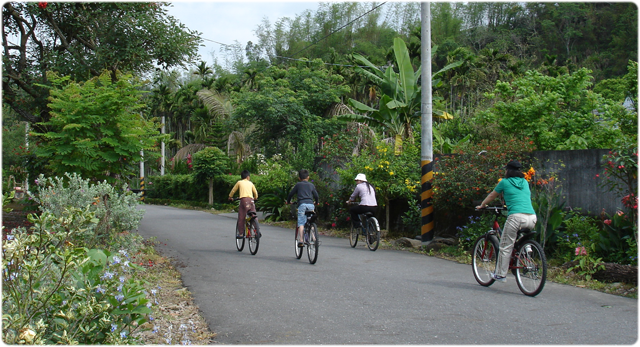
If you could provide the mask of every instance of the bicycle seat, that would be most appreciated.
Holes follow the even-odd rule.
[[[523,228],[519,230],[517,234],[519,235],[528,236],[536,233],[536,231],[528,228]]]
[[[317,215],[315,211],[313,210],[309,210],[305,211],[305,213],[306,217],[307,216],[309,224],[310,223],[315,223],[316,219],[317,219]]]
[[[247,211],[247,216],[252,217],[256,216],[257,214],[257,213],[253,211],[249,211],[248,213]]]
[[[371,217],[375,216],[374,215],[374,213],[370,212],[366,212],[361,214],[368,218]]]

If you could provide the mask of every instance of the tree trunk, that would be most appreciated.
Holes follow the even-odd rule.
[[[212,205],[213,205],[213,178],[210,178],[209,183],[209,204]]]
[[[390,212],[389,198],[385,196],[385,228],[388,234],[389,231],[389,228]]]
[[[604,263],[605,269],[598,271],[593,274],[593,278],[603,282],[622,282],[637,285],[638,281],[638,274],[637,267],[632,266],[628,265],[623,265],[612,263]]]
[[[401,154],[402,152],[402,145],[403,143],[402,136],[401,134],[397,134],[395,135],[394,154],[397,156]]]

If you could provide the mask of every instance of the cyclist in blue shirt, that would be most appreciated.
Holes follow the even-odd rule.
[[[523,229],[533,229],[537,221],[537,217],[531,203],[531,194],[528,183],[520,170],[522,166],[519,162],[514,160],[509,162],[505,168],[506,170],[505,178],[501,180],[495,188],[483,201],[476,209],[484,208],[502,193],[504,200],[507,206],[508,216],[504,226],[500,242],[500,249],[495,272],[491,276],[497,281],[502,282],[506,282],[506,275],[508,271],[510,256],[514,245],[518,230]]]
[[[306,217],[305,212],[308,210],[314,211],[314,200],[317,205],[319,200],[319,196],[315,187],[309,180],[309,172],[305,168],[299,171],[299,182],[295,185],[288,195],[286,203],[290,204],[292,197],[297,194],[298,209],[297,226],[299,245],[298,243],[299,248],[303,246],[303,235],[304,225],[306,222]]]

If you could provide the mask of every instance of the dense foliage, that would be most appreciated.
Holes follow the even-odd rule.
[[[139,268],[131,257],[141,248],[141,236],[127,233],[137,227],[144,212],[134,207],[139,203],[136,195],[123,188],[117,189],[106,183],[94,184],[74,174],[66,177],[39,177],[33,198],[39,203],[40,213],[28,216],[33,225],[29,230],[19,228],[7,231],[2,250],[3,279],[2,324],[3,341],[10,344],[129,344],[137,342],[132,333],[148,320],[152,305],[141,282],[135,275]]]
[[[97,180],[107,180],[112,182],[119,178],[125,178],[132,174],[133,165],[141,159],[141,150],[151,150],[162,137],[158,132],[159,125],[152,121],[148,121],[141,117],[140,113],[144,106],[141,102],[140,84],[130,75],[120,76],[119,80],[113,82],[108,72],[83,83],[70,82],[68,77],[61,77],[52,73],[48,78],[53,84],[49,105],[52,116],[49,121],[40,123],[47,132],[41,133],[32,133],[41,140],[36,150],[36,154],[47,161],[47,168],[56,175],[62,175],[66,172],[75,172],[84,177],[91,177]]]
[[[108,3],[96,2],[5,2],[2,7],[3,27],[3,102],[8,104],[22,119],[33,123],[48,121],[50,116],[46,101],[48,94],[44,88],[49,82],[48,71],[54,71],[63,76],[67,76],[78,81],[101,75],[106,68],[115,80],[117,71],[131,72],[138,74],[152,71],[157,67],[171,67],[183,65],[194,58],[200,38],[166,13],[167,3],[117,2]]]

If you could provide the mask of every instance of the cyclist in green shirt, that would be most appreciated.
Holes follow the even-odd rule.
[[[485,207],[502,193],[506,205],[507,205],[508,216],[504,226],[500,242],[500,250],[495,272],[492,276],[496,281],[502,282],[506,282],[506,275],[508,271],[510,256],[514,245],[518,230],[525,229],[533,229],[537,221],[537,217],[531,203],[531,194],[528,183],[520,170],[522,166],[519,162],[514,160],[509,162],[505,168],[506,170],[505,178],[501,180],[495,188],[483,201],[480,205],[475,208],[479,209]]]

